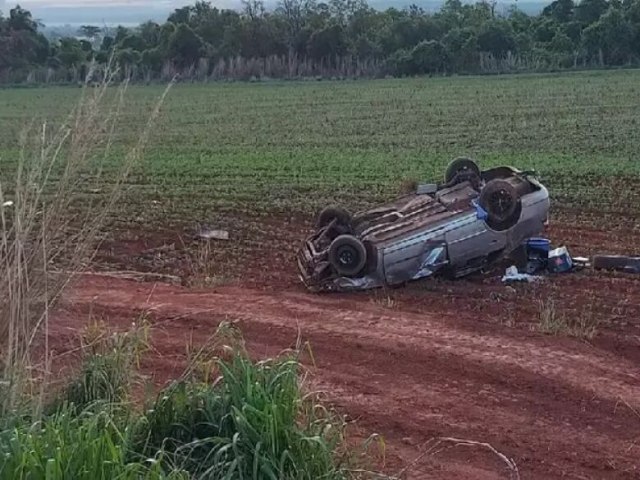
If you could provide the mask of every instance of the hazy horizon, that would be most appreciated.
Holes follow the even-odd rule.
[[[6,12],[17,4],[32,12],[34,17],[46,25],[52,27],[66,25],[80,25],[84,24],[107,25],[136,25],[148,20],[163,22],[174,9],[187,5],[194,4],[196,0],[26,0],[18,2],[13,0],[0,0],[0,12]],[[370,4],[375,8],[387,8],[391,6],[401,8],[414,3],[428,10],[437,9],[445,0],[370,0]],[[537,0],[530,0],[523,2],[505,0],[497,3],[506,5],[519,4],[524,7],[534,8],[549,2]],[[236,9],[241,7],[240,0],[218,0],[210,2],[216,7]],[[266,7],[272,8],[279,0],[265,0]]]

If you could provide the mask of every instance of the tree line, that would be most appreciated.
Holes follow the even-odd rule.
[[[537,15],[529,15],[514,7],[505,12],[497,12],[496,4],[485,0],[465,5],[459,0],[447,0],[438,12],[430,13],[414,5],[404,9],[389,8],[383,11],[371,8],[364,0],[280,0],[276,8],[268,12],[261,0],[243,0],[242,10],[219,9],[204,1],[175,10],[162,25],[150,21],[133,28],[104,29],[90,25],[82,26],[77,36],[48,40],[40,30],[41,26],[26,9],[16,6],[4,17],[0,11],[0,81],[82,81],[90,64],[104,65],[110,60],[116,62],[123,73],[135,79],[150,80],[181,75],[188,78],[249,78],[253,76],[298,77],[319,75],[362,76],[505,72],[635,65],[640,63],[640,0],[554,0]]]

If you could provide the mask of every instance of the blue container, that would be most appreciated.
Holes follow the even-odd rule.
[[[525,267],[525,272],[529,274],[534,274],[542,270],[546,269],[547,265],[550,248],[550,240],[543,238],[530,238],[525,242],[525,246],[527,259],[527,263]]]
[[[540,252],[545,252],[548,254],[550,250],[550,240],[543,238],[529,238],[526,242],[527,251]]]

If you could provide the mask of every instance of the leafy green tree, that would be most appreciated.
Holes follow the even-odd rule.
[[[454,28],[444,36],[442,41],[447,50],[453,69],[457,71],[469,71],[473,69],[478,49],[477,34],[472,28]]]
[[[121,69],[126,73],[129,68],[140,64],[142,56],[140,52],[129,48],[125,49],[117,50],[116,56],[116,60]]]
[[[631,41],[631,49],[633,54],[636,58],[640,58],[640,0],[633,0],[626,5],[626,14],[628,18],[632,28],[633,32],[633,37]]]
[[[401,49],[390,55],[385,62],[387,73],[400,76],[409,75],[413,74],[414,67],[411,52]]]
[[[116,27],[116,31],[114,36],[114,40],[115,44],[121,44],[122,42],[129,34],[130,33],[128,28],[121,26]]]
[[[619,65],[629,61],[632,53],[632,43],[634,39],[634,30],[631,24],[625,17],[621,8],[610,7],[600,18],[599,20],[588,27],[583,32],[583,42],[588,52],[594,57],[597,53],[602,55],[605,63],[611,65]]]
[[[537,42],[547,43],[552,41],[556,34],[560,28],[559,24],[553,19],[548,17],[542,17],[539,21],[536,26],[534,32],[534,37]]]
[[[557,31],[550,43],[549,47],[553,52],[560,53],[570,53],[575,50],[575,46],[571,38],[567,35],[561,31]]]
[[[286,43],[290,53],[298,53],[299,48],[299,44],[298,40],[302,31],[307,25],[309,13],[316,3],[312,0],[280,0],[277,7],[276,12],[282,19],[283,24],[286,37]]]
[[[168,18],[168,22],[178,25],[181,24],[188,24],[190,20],[193,7],[189,6],[187,6],[180,8],[176,9]]]
[[[102,40],[101,46],[100,47],[100,51],[106,52],[110,52],[112,48],[113,48],[115,44],[115,40],[114,37],[109,36],[105,36]]]
[[[193,10],[190,20],[190,25],[194,32],[202,38],[203,42],[209,44],[216,50],[220,52],[227,50],[223,45],[225,40],[225,30],[231,30],[235,32],[241,32],[241,17],[239,13],[231,10],[219,10],[204,2],[197,2]],[[238,41],[240,41],[240,34],[238,33]]]
[[[505,21],[501,20],[493,20],[484,24],[478,35],[478,46],[481,51],[492,53],[495,57],[502,57],[509,52],[514,52],[516,47],[515,37],[511,25]]]
[[[240,54],[242,46],[242,25],[239,23],[233,23],[233,24],[226,26],[223,31],[222,40],[218,49],[218,55],[225,58],[236,57]]]
[[[10,10],[9,15],[6,19],[0,17],[0,73],[7,70],[25,69],[33,66],[46,64],[50,54],[50,46],[48,41],[38,30],[38,24],[32,18],[31,13],[18,6]]]
[[[309,39],[307,50],[310,57],[317,60],[344,55],[347,51],[347,43],[343,27],[336,24],[314,32]]]
[[[448,58],[445,46],[441,42],[434,40],[424,40],[414,47],[411,53],[411,58],[414,70],[414,73],[420,74],[427,73],[433,73],[445,71],[448,63]]]
[[[87,52],[82,43],[77,38],[61,38],[57,46],[57,58],[60,64],[61,65],[67,68],[76,67],[87,61]]]
[[[461,0],[446,0],[439,12],[435,16],[447,30],[464,27],[465,17],[464,9]]]
[[[354,43],[352,48],[352,52],[356,57],[361,58],[377,58],[381,56],[382,52],[379,44],[364,35],[357,38]]]
[[[175,30],[171,35],[168,42],[168,52],[169,56],[174,63],[182,67],[186,67],[195,64],[201,57],[204,44],[201,38],[187,25],[183,23],[177,26]]]
[[[152,21],[148,21],[140,25],[137,30],[138,35],[140,38],[145,48],[152,48],[156,47],[160,43],[161,29],[160,25]]]
[[[529,34],[531,33],[533,23],[535,19],[517,8],[518,7],[512,7],[509,12],[508,19],[515,33],[521,33],[525,32]]]
[[[38,24],[33,20],[31,12],[24,9],[18,5],[10,10],[8,18],[6,22],[9,30],[18,31],[22,31],[37,32]]]
[[[575,9],[575,19],[586,25],[590,25],[596,22],[606,11],[609,5],[606,0],[581,0]]]
[[[143,52],[141,58],[141,64],[150,70],[154,72],[158,72],[161,70],[165,60],[165,55],[163,51],[157,48],[151,48]]]
[[[566,23],[561,26],[562,31],[571,39],[574,44],[579,44],[583,28],[581,23],[577,21],[571,21]]]
[[[554,0],[553,2],[545,7],[542,12],[542,16],[549,17],[557,22],[561,23],[565,23],[569,22],[573,18],[575,7],[573,0]]]
[[[331,62],[348,55],[363,59],[385,60],[385,71],[401,75],[440,72],[475,72],[480,68],[481,52],[491,52],[498,60],[510,52],[535,61],[536,65],[570,66],[577,62],[611,65],[640,63],[640,0],[553,0],[537,15],[528,15],[513,6],[505,15],[497,14],[495,0],[481,0],[471,3],[460,0],[447,0],[439,11],[432,13],[414,5],[403,8],[374,9],[364,0],[280,0],[273,12],[266,9],[262,0],[244,0],[242,11],[214,7],[210,1],[196,0],[194,4],[176,9],[164,23],[145,22],[136,28],[117,27],[113,31],[85,24],[77,32],[83,40],[65,38],[49,42],[44,36],[29,11],[19,7],[12,8],[5,17],[0,16],[0,75],[13,71],[28,73],[29,69],[43,65],[58,69],[83,68],[90,58],[105,64],[114,52],[122,66],[141,65],[146,73],[161,71],[164,64],[170,62],[178,68],[187,69],[201,59],[260,58],[275,56]]]
[[[177,29],[176,24],[168,22],[161,26],[160,33],[159,47],[163,49],[168,50],[171,37],[173,36]]]
[[[494,9],[495,3],[490,3],[487,1],[480,1],[472,5],[468,4],[463,7],[465,22],[467,25],[471,25],[477,28],[484,26],[487,22],[491,22],[495,18]]]
[[[119,42],[118,47],[120,49],[129,49],[134,50],[140,52],[144,51],[148,46],[140,34],[130,33]]]

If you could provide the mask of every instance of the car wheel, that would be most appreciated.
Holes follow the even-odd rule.
[[[316,220],[316,228],[321,228],[329,225],[332,221],[336,220],[336,223],[342,226],[351,226],[352,217],[350,213],[343,208],[336,206],[331,206],[323,209],[318,216]]]
[[[476,162],[470,158],[460,157],[453,160],[448,166],[445,173],[445,183],[448,184],[453,181],[456,177],[460,175],[464,177],[474,177],[472,176],[480,177],[481,172]]]
[[[514,186],[507,181],[500,179],[495,179],[488,182],[481,191],[479,201],[480,206],[487,212],[489,218],[487,223],[495,230],[506,230],[514,226],[517,222],[520,216],[521,210],[520,200],[517,192]]]
[[[363,243],[358,239],[351,235],[340,235],[334,239],[330,246],[328,258],[330,263],[337,273],[343,276],[354,276],[361,272],[366,265],[367,257],[366,249]]]

